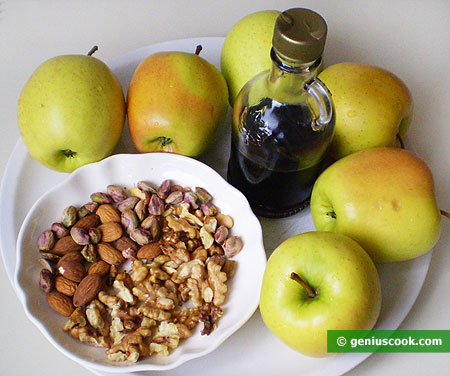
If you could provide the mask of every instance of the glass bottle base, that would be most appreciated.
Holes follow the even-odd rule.
[[[258,205],[252,205],[250,202],[250,205],[255,215],[268,218],[284,218],[295,214],[307,208],[310,202],[310,198],[308,198],[298,205],[287,209],[279,210]]]
[[[284,218],[295,214],[308,207],[315,176],[317,175],[317,166],[313,166],[310,170],[287,172],[277,172],[264,170],[241,158],[242,163],[238,163],[232,154],[229,162],[227,174],[227,181],[245,195],[254,213],[259,216],[270,218]],[[268,175],[259,184],[251,184],[245,175],[251,172],[256,176],[256,172],[261,170]],[[241,165],[245,163],[246,171],[244,174]]]

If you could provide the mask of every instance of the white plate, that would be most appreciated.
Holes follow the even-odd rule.
[[[101,371],[122,373],[125,367],[128,372],[134,371],[163,370],[174,368],[187,361],[207,354],[214,350],[227,338],[237,330],[248,320],[258,307],[259,297],[266,261],[260,225],[243,194],[229,184],[214,170],[197,160],[174,154],[160,153],[126,154],[115,155],[96,163],[85,166],[77,170],[67,179],[42,196],[32,208],[26,217],[19,233],[17,244],[17,264],[15,278],[18,294],[30,319],[53,345],[66,355],[85,366]],[[105,349],[95,349],[71,338],[62,328],[68,319],[55,314],[45,301],[45,294],[40,289],[37,283],[41,267],[38,262],[39,254],[36,250],[37,237],[55,221],[59,219],[63,209],[71,204],[80,207],[89,200],[90,195],[95,192],[104,191],[110,183],[125,187],[134,187],[138,181],[148,181],[158,185],[167,178],[175,184],[191,187],[203,187],[215,197],[213,203],[224,213],[231,216],[235,222],[231,233],[243,239],[244,246],[241,252],[233,258],[237,263],[237,271],[228,285],[227,300],[223,306],[224,314],[218,323],[217,328],[208,336],[200,336],[200,324],[191,337],[187,339],[167,357],[152,356],[141,359],[136,363],[113,362],[108,360],[105,354]]]
[[[278,340],[265,326],[258,310],[243,327],[226,341],[214,352],[200,359],[193,360],[175,369],[158,373],[165,376],[172,375],[181,376],[211,374],[222,376],[242,374],[265,376],[281,375],[290,376],[302,374],[306,376],[319,375],[329,376],[340,375],[348,371],[366,359],[371,354],[344,354],[322,359],[309,358],[296,353]],[[15,254],[16,238],[25,215],[37,199],[45,192],[65,178],[66,174],[56,173],[41,166],[29,156],[21,140],[19,140],[9,160],[2,183],[0,194],[0,236],[2,255],[10,279],[15,269]],[[408,314],[422,287],[431,259],[431,253],[411,261],[378,266],[382,285],[383,301],[381,314],[376,329],[396,329]],[[161,43],[130,52],[106,62],[115,71],[126,91],[131,75],[141,59],[153,52],[168,50],[193,51],[198,43],[204,47],[200,54],[218,67],[220,63],[220,53],[224,38],[192,38]],[[261,219],[264,235],[265,253],[270,254],[277,245],[292,235],[314,229],[309,209],[286,219],[276,220]],[[224,177],[229,153],[229,127],[230,117],[219,132],[221,142],[217,148],[213,148],[202,160],[217,170]],[[133,152],[126,129],[118,151],[123,152]],[[100,375],[109,375],[105,373],[94,372]]]

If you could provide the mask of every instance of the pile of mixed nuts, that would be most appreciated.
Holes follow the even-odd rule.
[[[211,333],[223,313],[227,284],[236,269],[236,261],[229,259],[242,250],[242,240],[230,234],[234,219],[218,211],[208,190],[198,187],[193,190],[165,180],[158,186],[142,181],[128,189],[115,185],[108,185],[106,192],[94,192],[90,197],[91,201],[79,208],[71,206],[64,209],[60,222],[56,222],[39,236],[38,242],[41,258],[40,288],[46,293],[47,302],[54,311],[69,318],[64,327],[72,336],[83,342],[106,348],[108,358],[115,361],[136,361],[141,357],[155,354],[166,356],[179,345],[180,340],[189,337],[198,323],[202,323],[201,335]]]

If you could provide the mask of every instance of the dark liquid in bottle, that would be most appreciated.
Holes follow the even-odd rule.
[[[305,207],[309,198],[314,183],[324,166],[324,158],[332,136],[333,126],[327,126],[323,131],[314,131],[311,126],[313,120],[310,109],[305,105],[285,105],[267,98],[257,105],[245,109],[241,117],[241,125],[233,125],[231,152],[228,170],[228,180],[246,196],[256,214],[268,217],[283,217],[294,214]]]

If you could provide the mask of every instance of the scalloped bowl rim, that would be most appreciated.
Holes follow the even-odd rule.
[[[85,367],[111,373],[168,370],[179,366],[187,361],[203,356],[215,350],[229,337],[248,321],[258,307],[260,289],[266,263],[266,258],[263,241],[261,224],[253,213],[247,200],[243,194],[224,180],[216,171],[207,165],[192,158],[176,154],[155,152],[146,154],[116,154],[97,162],[80,167],[72,173],[64,180],[39,198],[30,209],[21,226],[17,240],[17,260],[14,278],[20,300],[28,317],[57,349],[70,358]],[[221,332],[206,348],[191,352],[183,352],[183,346],[187,345],[183,343],[174,351],[182,351],[173,362],[162,364],[149,363],[150,356],[136,363],[130,363],[122,362],[105,365],[86,359],[76,354],[58,341],[52,334],[47,326],[33,311],[33,307],[30,306],[30,297],[22,283],[22,275],[24,271],[24,261],[23,257],[26,253],[22,247],[36,213],[47,200],[53,195],[75,183],[85,175],[109,165],[120,164],[122,160],[143,163],[147,164],[154,160],[161,163],[176,162],[180,167],[185,166],[193,167],[204,173],[204,177],[199,179],[211,178],[214,183],[220,184],[234,200],[230,205],[239,204],[240,209],[239,214],[245,216],[245,223],[252,232],[252,244],[247,245],[245,240],[246,234],[237,233],[244,238],[244,249],[235,257],[237,258],[247,250],[251,250],[254,269],[255,294],[253,299],[245,299],[246,308],[237,321],[225,328],[219,326],[227,315],[226,310],[218,326],[211,336],[216,332]],[[212,186],[208,186],[209,182],[206,187],[213,195],[215,199],[223,200],[223,198],[214,196]],[[232,291],[227,295],[226,308],[231,298],[230,294],[237,289],[232,287]],[[238,260],[238,269],[231,283],[232,285],[240,271],[240,264]],[[79,342],[80,345],[92,349],[96,348]],[[128,182],[128,187],[138,181]],[[238,218],[234,214],[235,224]],[[224,212],[219,203],[218,208]],[[146,180],[153,181],[150,176]],[[179,181],[174,176],[172,180]],[[113,181],[107,184],[115,184]],[[69,333],[63,333],[70,337]],[[191,337],[183,341],[189,341]],[[182,178],[179,183],[183,184]],[[102,355],[107,358],[103,351]],[[63,331],[62,327],[58,328]]]

